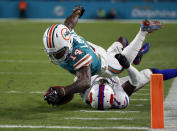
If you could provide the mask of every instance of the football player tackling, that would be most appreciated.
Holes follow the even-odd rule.
[[[118,59],[118,54],[120,53],[126,57],[128,62],[132,63],[138,53],[147,34],[162,28],[162,25],[156,21],[150,22],[146,20],[142,22],[140,30],[134,39],[127,47],[122,50],[122,44],[119,42],[114,43],[106,52],[103,48],[85,40],[85,39],[76,34],[73,30],[79,19],[83,14],[85,10],[82,6],[78,6],[73,9],[73,11],[71,15],[65,19],[64,24],[56,24],[52,25],[48,28],[46,30],[43,37],[44,48],[52,63],[60,66],[76,76],[77,80],[68,86],[55,88],[49,88],[48,92],[45,96],[45,100],[49,103],[53,104],[57,103],[62,99],[63,99],[67,96],[71,96],[75,93],[82,92],[90,87],[91,83],[91,76],[98,74],[101,76],[108,77],[116,76],[122,72],[123,68],[120,63]],[[132,71],[135,69],[131,66],[127,70]],[[107,53],[111,51],[113,53]]]
[[[135,69],[134,72],[128,72],[129,76],[123,77],[119,79],[118,77],[114,76],[111,78],[101,77],[97,75],[93,76],[92,79],[91,83],[92,83],[90,88],[85,91],[86,92],[81,93],[81,97],[83,98],[84,102],[92,106],[92,107],[100,110],[114,108],[118,109],[122,109],[126,108],[129,104],[129,98],[132,94],[133,93],[145,86],[146,84],[150,82],[150,78],[151,74],[162,74],[164,80],[167,80],[172,78],[177,77],[177,69],[165,69],[161,70],[154,68],[150,68],[152,69],[145,69],[139,72],[139,71]],[[118,57],[123,57],[125,58],[120,58],[125,60],[121,63],[123,67],[127,68],[127,67],[131,66],[127,61],[125,57],[124,56],[120,56]]]

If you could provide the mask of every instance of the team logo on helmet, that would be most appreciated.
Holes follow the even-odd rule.
[[[66,28],[62,28],[64,29],[61,29],[61,34],[64,40],[70,40],[71,36],[71,35],[70,31]]]

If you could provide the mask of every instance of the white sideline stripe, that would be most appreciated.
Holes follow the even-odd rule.
[[[129,99],[132,101],[149,101],[151,99]]]
[[[59,75],[59,73],[54,73],[40,72],[0,72],[0,75]],[[68,73],[62,73],[62,75],[71,75]]]
[[[166,128],[173,129],[175,130],[173,131],[176,131],[177,129],[177,114],[176,116],[177,108],[177,87],[176,89],[177,85],[177,78],[175,78],[170,89],[166,98],[164,102],[164,125],[166,130]]]
[[[34,52],[40,51],[38,52],[42,52],[43,51],[44,53],[44,50],[40,48],[42,47],[37,46],[33,46],[19,45],[11,45],[11,48],[18,49],[13,52],[17,52],[17,50],[21,49],[25,50],[23,49],[27,50],[25,49],[38,49]],[[7,50],[5,49],[9,49],[9,46],[5,46],[1,47],[1,51],[3,49]]]
[[[131,129],[138,130],[147,130],[151,128],[145,127],[127,127],[121,126],[115,127],[117,126],[113,127],[95,127],[79,126],[40,126],[24,125],[0,125],[0,128],[44,128],[59,129],[84,129],[97,130],[112,129],[122,129],[133,130]]]
[[[46,92],[40,91],[32,91],[28,93],[32,94],[44,94]]]
[[[6,91],[3,93],[14,94],[22,94],[24,92],[19,91],[15,91],[11,90],[13,91]],[[42,91],[32,91],[27,93],[31,94],[44,94],[46,92]]]
[[[21,94],[23,92],[19,91],[15,91],[11,90],[13,91],[8,91],[4,93],[13,94]]]
[[[143,90],[146,91],[151,89],[140,89],[142,92]]]
[[[150,94],[148,93],[133,93],[134,96],[150,96]]]
[[[133,120],[133,118],[87,118],[73,117],[68,117],[63,119],[70,120]]]
[[[73,111],[76,112],[83,112],[96,113],[103,113],[107,112],[108,113],[112,112],[121,113],[139,113],[141,111],[125,111],[111,110],[106,110],[108,111],[104,110],[103,111],[101,110],[80,110],[78,111]]]
[[[41,56],[42,52],[33,52],[33,53],[29,51],[28,52],[16,51],[11,52],[7,51],[1,51],[0,54],[4,54],[17,55],[18,54],[19,55],[23,54],[34,55],[39,55],[40,54]]]
[[[145,106],[142,104],[129,104],[130,106],[134,106],[138,107]]]
[[[49,63],[49,61],[45,60],[0,60],[0,63]]]

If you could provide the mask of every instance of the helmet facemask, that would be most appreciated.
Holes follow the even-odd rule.
[[[63,61],[66,61],[69,57],[71,53],[71,52],[68,47],[63,47],[63,48],[55,52],[50,52],[48,53],[48,57],[49,57],[52,63],[57,64],[58,64]]]
[[[107,79],[103,78],[97,77],[93,83],[92,82],[92,86],[97,85],[103,84],[107,84],[112,87],[113,87],[113,85],[111,81]]]

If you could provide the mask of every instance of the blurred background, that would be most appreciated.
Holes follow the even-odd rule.
[[[50,19],[54,19],[58,18],[63,19],[70,15],[71,11],[75,5],[81,5],[85,7],[86,11],[82,19],[145,19],[143,18],[153,19],[176,20],[177,18],[177,0],[0,0],[0,18],[20,18],[25,19],[23,18]]]

